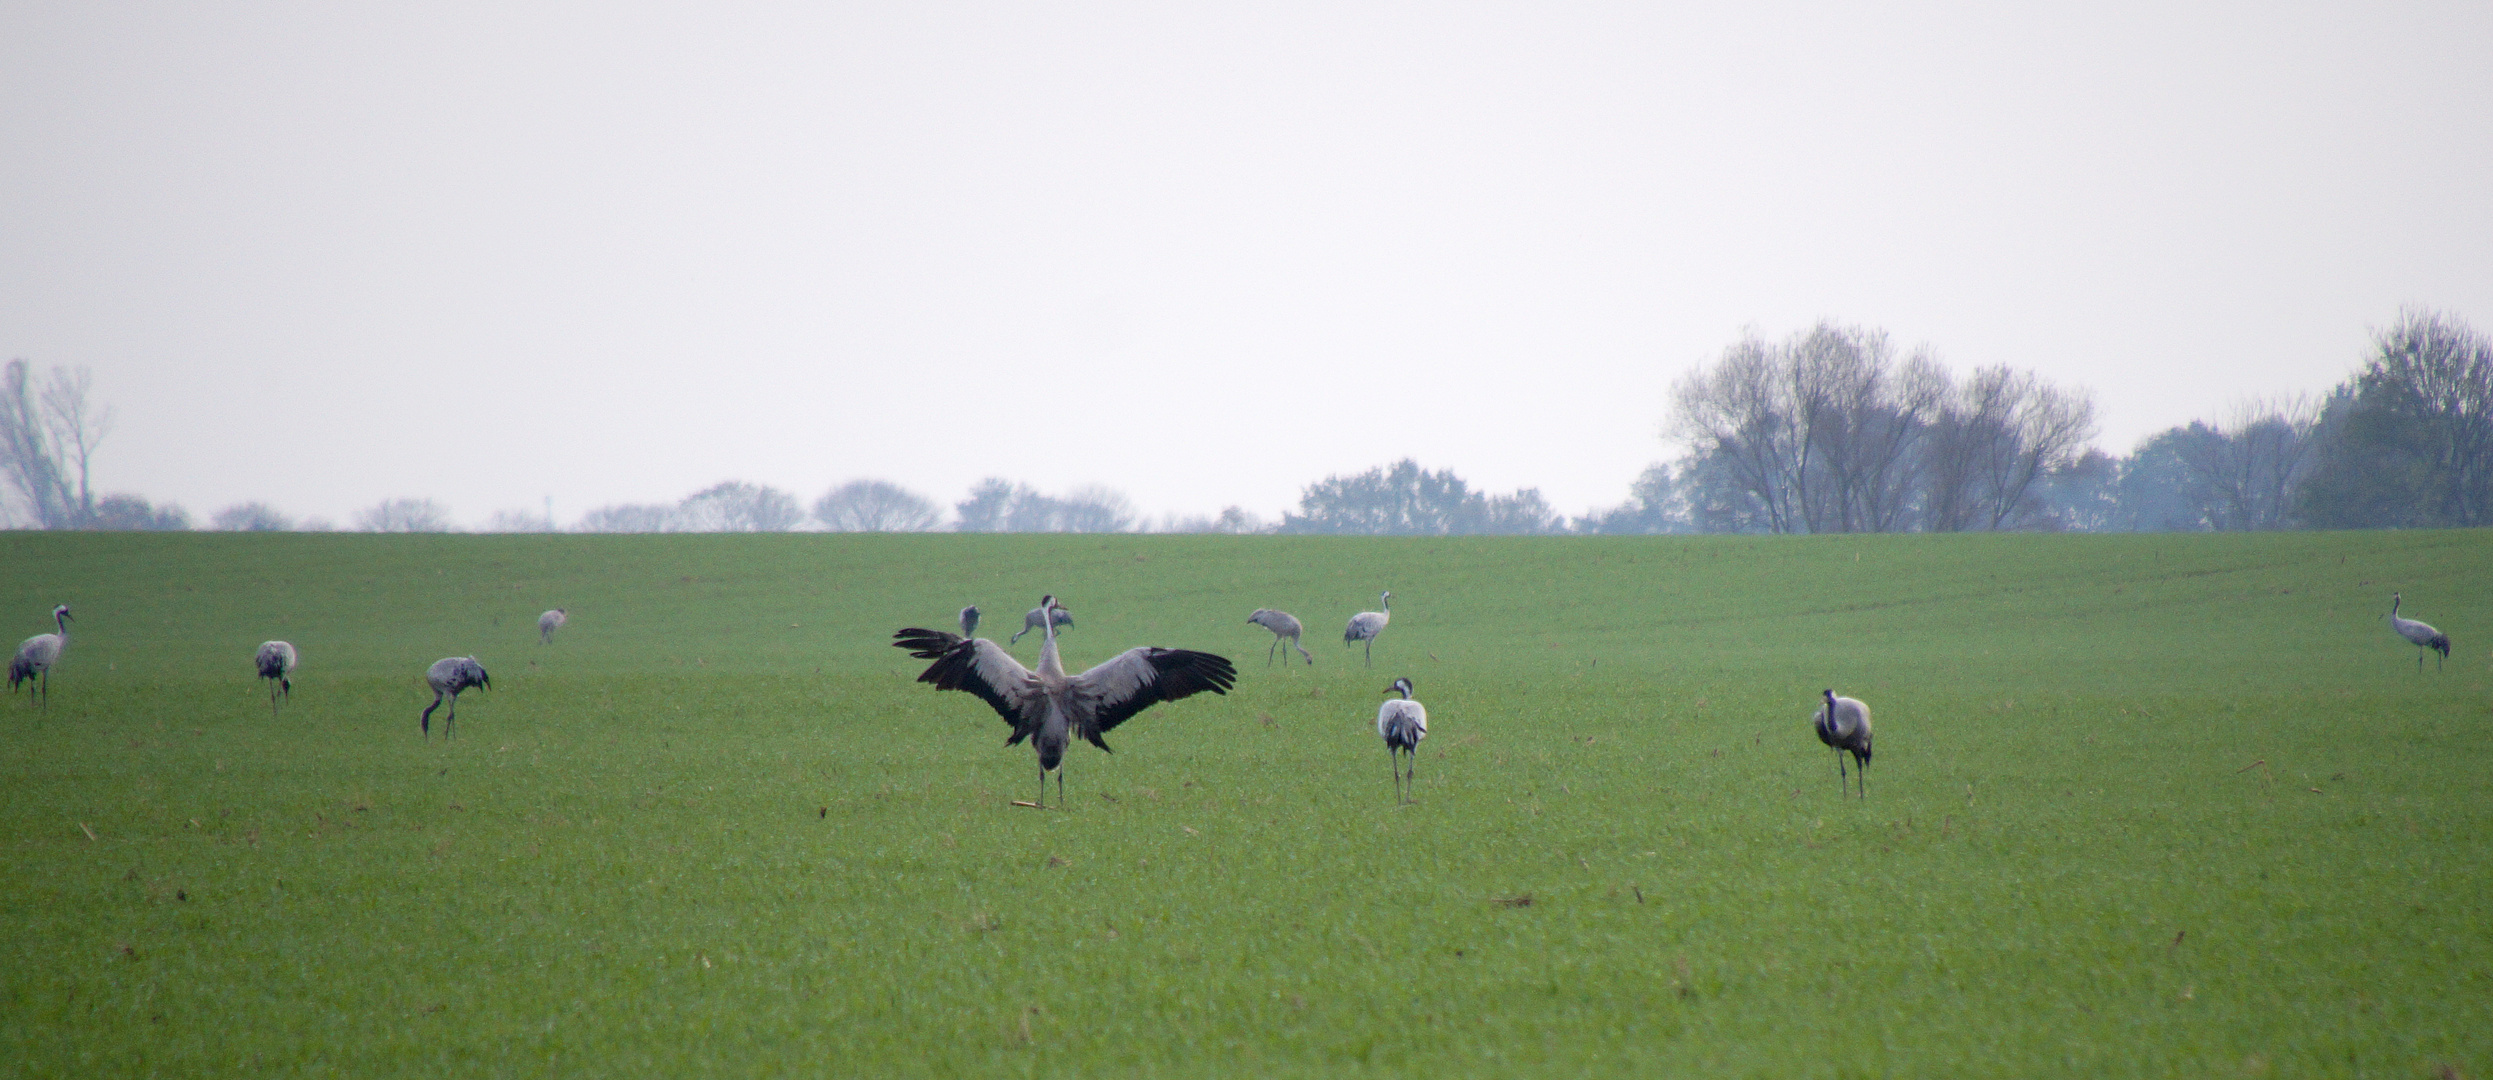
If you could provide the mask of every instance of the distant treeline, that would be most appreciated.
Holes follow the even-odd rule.
[[[2259,530],[2297,528],[2469,527],[2493,523],[2493,342],[2453,315],[2411,308],[2379,332],[2357,370],[2322,398],[2238,402],[2226,416],[2161,431],[2118,459],[2096,448],[2093,397],[2004,365],[1953,376],[1926,347],[1900,354],[1883,331],[1824,323],[1776,342],[1748,336],[1674,387],[1665,428],[1685,453],[1645,469],[1618,505],[1567,518],[1532,487],[1501,495],[1477,491],[1450,470],[1428,471],[1411,460],[1315,482],[1275,521],[1231,505],[1216,516],[1144,518],[1122,492],[1091,485],[1052,495],[998,477],[982,480],[950,508],[889,481],[859,478],[828,490],[808,507],[776,487],[729,480],[670,503],[604,505],[570,527],[588,533],[777,531],[1176,532],[1395,535]],[[48,529],[192,529],[188,512],[132,494],[93,495],[87,466],[111,424],[111,412],[88,405],[88,373],[55,368],[39,382],[24,359],[0,372],[0,467],[7,479],[6,523]],[[430,499],[393,498],[356,512],[348,527],[373,533],[454,531],[449,509]],[[294,518],[254,501],[217,511],[208,526],[220,530],[331,530],[330,521]],[[557,532],[550,512],[498,511],[482,528],[490,532]]]

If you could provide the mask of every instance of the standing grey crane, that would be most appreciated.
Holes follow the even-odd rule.
[[[961,608],[958,616],[961,629],[961,636],[965,639],[975,637],[975,631],[981,619],[981,611],[974,605]]]
[[[430,666],[425,677],[427,683],[436,693],[435,701],[425,709],[420,721],[420,727],[429,739],[429,718],[435,710],[441,707],[445,694],[449,700],[450,707],[445,719],[445,739],[454,736],[456,699],[461,692],[472,687],[490,689],[489,675],[473,655],[465,657],[450,657],[439,660]]]
[[[1300,643],[1303,628],[1300,620],[1289,614],[1278,610],[1259,608],[1247,618],[1249,623],[1262,626],[1274,634],[1274,641],[1268,649],[1268,668],[1272,663],[1278,646],[1286,639],[1298,651],[1308,664],[1312,667],[1312,658]]]
[[[557,608],[542,613],[537,624],[540,631],[541,645],[549,644],[553,634],[567,623],[567,609]]]
[[[255,665],[259,677],[269,681],[273,717],[276,713],[281,692],[290,702],[290,673],[297,666],[298,658],[297,650],[287,641],[273,640],[260,644],[255,655]]]
[[[1409,803],[1408,785],[1415,780],[1417,744],[1427,736],[1427,718],[1424,706],[1411,698],[1414,684],[1406,677],[1399,678],[1382,693],[1401,693],[1401,698],[1384,702],[1378,713],[1377,728],[1395,762],[1396,794],[1400,803]],[[1406,776],[1404,755],[1408,755]]]
[[[1019,638],[1044,625],[1070,627],[1075,625],[1069,611],[1060,606],[1052,606],[1051,601],[1043,601],[1042,606],[1026,613],[1024,627],[1009,638],[1008,644],[1017,644]]]
[[[39,679],[37,694],[42,705],[48,709],[48,671],[56,664],[65,648],[68,631],[67,622],[71,620],[70,607],[61,604],[52,611],[58,628],[56,633],[37,635],[24,640],[16,651],[8,670],[9,687],[13,694],[21,682]]]
[[[2393,606],[2390,615],[2391,627],[2404,639],[2418,646],[2418,669],[2420,674],[2424,652],[2430,650],[2437,651],[2436,670],[2440,670],[2442,664],[2449,655],[2451,646],[2447,636],[2426,623],[2400,617],[2398,612],[2402,597],[2393,591]]]
[[[1344,639],[1346,647],[1353,642],[1366,642],[1365,653],[1368,665],[1372,668],[1372,653],[1373,641],[1386,627],[1390,618],[1390,590],[1380,595],[1380,611],[1358,613],[1350,619],[1345,631]]]
[[[1850,752],[1860,775],[1860,796],[1866,799],[1866,768],[1872,757],[1872,731],[1870,710],[1861,700],[1836,695],[1830,688],[1822,691],[1825,704],[1813,714],[1813,724],[1820,740],[1835,751],[1839,770],[1839,785],[1846,783],[1844,754]]]
[[[963,690],[983,699],[1013,728],[1006,747],[1031,739],[1042,772],[1038,804],[1043,806],[1048,774],[1057,773],[1060,809],[1064,805],[1063,778],[1058,770],[1072,737],[1077,736],[1108,752],[1102,735],[1155,703],[1182,699],[1204,690],[1225,695],[1237,676],[1228,659],[1199,651],[1150,647],[1132,648],[1076,676],[1065,675],[1052,619],[1041,617],[1044,640],[1036,671],[1027,669],[991,640],[961,637],[937,630],[906,628],[895,632],[893,645],[934,663],[917,679],[941,690]],[[1053,595],[1042,600],[1042,610],[1054,610]]]

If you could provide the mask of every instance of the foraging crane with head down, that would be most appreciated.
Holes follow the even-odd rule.
[[[2424,652],[2428,650],[2437,652],[2436,671],[2449,655],[2451,647],[2447,636],[2428,624],[2415,620],[2399,617],[2398,612],[2402,597],[2393,591],[2393,606],[2389,617],[2393,630],[2406,640],[2418,647],[2418,669],[2420,674]]]
[[[1844,754],[1851,753],[1859,776],[1861,798],[1866,798],[1866,768],[1872,756],[1872,735],[1870,709],[1856,698],[1838,696],[1830,688],[1822,691],[1824,703],[1813,715],[1813,725],[1820,740],[1835,751],[1839,770],[1839,786],[1846,783]]]
[[[1021,637],[1045,624],[1054,627],[1071,627],[1075,624],[1069,611],[1060,606],[1052,607],[1044,604],[1040,607],[1032,609],[1026,614],[1023,628],[1008,639],[1008,644],[1016,644]]]
[[[1358,642],[1366,642],[1364,655],[1368,665],[1372,668],[1372,653],[1373,641],[1386,627],[1390,619],[1390,590],[1380,594],[1380,611],[1358,613],[1351,618],[1346,627],[1344,638],[1345,646]]]
[[[35,692],[43,705],[48,708],[48,675],[50,668],[56,664],[65,648],[68,630],[67,623],[72,617],[68,605],[58,605],[53,611],[58,632],[33,636],[21,643],[12,660],[8,672],[9,688],[12,693],[25,681],[38,680],[38,688]]]
[[[1181,699],[1205,690],[1224,695],[1237,678],[1234,666],[1225,657],[1189,650],[1137,646],[1076,676],[1064,673],[1052,617],[1040,616],[1044,639],[1036,670],[1027,669],[993,641],[915,627],[896,631],[893,644],[918,658],[935,661],[917,679],[941,690],[960,690],[979,696],[1013,728],[1007,746],[1031,740],[1042,772],[1038,805],[1043,806],[1048,774],[1057,773],[1060,809],[1064,802],[1061,761],[1075,736],[1109,752],[1102,735],[1154,704]],[[1042,599],[1041,611],[1055,610],[1054,596]]]
[[[1312,658],[1300,642],[1304,626],[1297,618],[1279,610],[1259,608],[1248,617],[1248,622],[1265,628],[1274,635],[1274,641],[1268,649],[1268,668],[1272,663],[1277,649],[1285,640],[1294,647],[1311,667]]]
[[[258,676],[269,682],[272,716],[276,716],[280,694],[290,701],[290,672],[296,668],[298,660],[297,650],[288,641],[272,640],[261,644],[255,652],[255,666]]]
[[[567,609],[557,608],[542,613],[537,624],[540,631],[541,645],[549,644],[553,634],[567,623]]]
[[[425,709],[420,720],[421,731],[429,738],[429,717],[442,705],[446,694],[450,707],[445,719],[445,739],[452,737],[455,730],[456,701],[459,694],[469,688],[490,689],[489,675],[473,655],[465,657],[443,658],[430,666],[425,677],[427,683],[436,693],[435,701]]]
[[[1395,762],[1395,779],[1398,802],[1409,803],[1408,788],[1415,779],[1417,745],[1427,736],[1427,716],[1424,706],[1411,698],[1414,684],[1406,677],[1399,678],[1382,693],[1401,693],[1401,698],[1384,702],[1378,713],[1377,728]]]

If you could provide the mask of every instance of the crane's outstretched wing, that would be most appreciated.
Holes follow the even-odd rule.
[[[1041,720],[1040,710],[1029,707],[1035,702],[1035,681],[1030,671],[993,642],[982,638],[965,639],[949,632],[919,628],[905,628],[895,633],[894,647],[905,649],[915,658],[935,660],[916,680],[943,690],[962,690],[982,698],[1015,730],[1006,745],[1014,745],[1026,738]]]
[[[1236,670],[1227,658],[1191,650],[1138,647],[1127,651],[1069,680],[1074,690],[1090,707],[1076,712],[1084,718],[1079,734],[1094,745],[1108,751],[1100,736],[1155,703],[1177,700],[1205,690],[1224,695],[1236,680]]]

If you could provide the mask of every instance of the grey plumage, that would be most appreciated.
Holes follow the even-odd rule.
[[[1821,691],[1824,703],[1813,715],[1813,725],[1820,740],[1835,751],[1839,770],[1839,785],[1846,783],[1844,757],[1848,752],[1853,757],[1860,775],[1860,794],[1866,799],[1866,768],[1872,757],[1872,728],[1869,708],[1861,700],[1836,695],[1831,689]]]
[[[1407,677],[1397,679],[1384,693],[1401,693],[1401,698],[1382,703],[1377,718],[1377,729],[1395,763],[1395,779],[1398,802],[1409,803],[1408,787],[1415,779],[1417,745],[1427,736],[1427,716],[1424,706],[1411,698],[1414,686]]]
[[[1365,643],[1364,655],[1371,668],[1373,642],[1387,626],[1390,618],[1390,590],[1380,595],[1381,611],[1365,612],[1354,615],[1347,624],[1344,636],[1345,647],[1353,643]]]
[[[59,660],[65,648],[68,631],[67,624],[72,618],[68,605],[59,605],[52,611],[58,632],[33,636],[23,641],[14,655],[8,670],[9,687],[13,694],[22,682],[35,681],[38,685],[33,691],[42,705],[48,708],[48,672]]]
[[[298,652],[288,641],[274,640],[262,643],[255,652],[255,666],[258,676],[269,682],[272,715],[276,715],[280,694],[290,701],[290,673],[297,667]]]
[[[1279,610],[1259,608],[1248,618],[1247,622],[1264,627],[1274,635],[1274,641],[1268,649],[1268,667],[1272,664],[1277,648],[1285,640],[1298,651],[1308,664],[1312,666],[1312,658],[1300,643],[1303,627],[1299,619]]]
[[[961,636],[965,639],[975,637],[975,631],[981,620],[981,611],[974,605],[961,608],[958,616],[961,629]]]
[[[1052,607],[1044,606],[1032,609],[1026,614],[1023,628],[1011,636],[1008,643],[1017,644],[1018,640],[1032,630],[1040,628],[1044,620],[1058,627],[1071,627],[1075,624],[1069,611],[1060,606]]]
[[[1207,691],[1224,695],[1237,678],[1233,664],[1221,656],[1189,650],[1146,647],[1132,648],[1078,675],[1065,674],[1052,619],[1041,618],[1044,640],[1036,670],[1027,669],[993,641],[915,627],[896,631],[893,644],[916,657],[935,661],[917,679],[941,690],[961,690],[980,697],[1013,728],[1007,746],[1031,740],[1042,772],[1039,803],[1043,805],[1048,774],[1057,772],[1060,807],[1063,803],[1062,758],[1073,737],[1078,737],[1107,752],[1103,734],[1152,705]],[[1042,610],[1054,609],[1054,597],[1042,601]]]
[[[442,705],[446,694],[450,706],[445,718],[445,738],[453,737],[455,727],[456,700],[459,694],[469,688],[490,689],[489,675],[474,656],[444,658],[431,665],[426,674],[426,682],[436,693],[435,701],[424,710],[420,723],[421,730],[429,738],[429,717]]]
[[[563,608],[555,608],[542,613],[538,621],[541,639],[541,644],[549,644],[553,634],[567,623],[567,610]]]
[[[2428,624],[2416,620],[2401,618],[2398,613],[2403,596],[2393,592],[2393,605],[2390,619],[2393,630],[2406,640],[2418,646],[2418,669],[2420,674],[2424,652],[2428,650],[2437,652],[2436,671],[2450,654],[2451,645],[2447,636]]]

